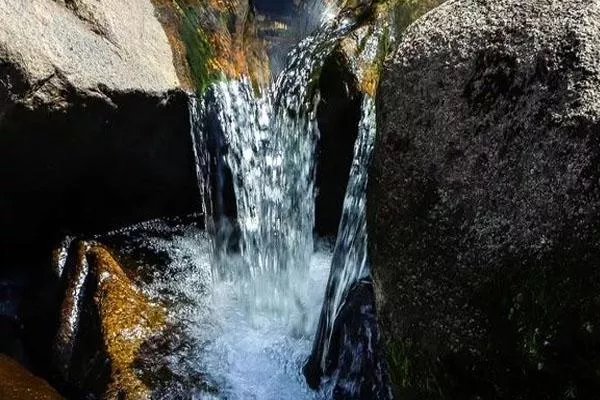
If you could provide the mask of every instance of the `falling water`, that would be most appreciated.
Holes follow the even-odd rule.
[[[366,194],[369,167],[376,134],[375,113],[375,102],[366,94],[362,106],[362,113],[359,125],[359,132],[355,145],[353,162],[347,187],[337,239],[334,250],[329,278],[316,336],[311,355],[304,367],[304,372],[310,385],[317,389],[322,383],[322,377],[332,387],[335,398],[354,398],[387,399],[392,397],[387,381],[387,377],[379,350],[379,334],[375,317],[374,296],[370,275],[367,247],[368,239],[366,217]]]
[[[236,281],[250,300],[247,306],[270,310],[275,314],[286,317],[295,312],[303,312],[299,293],[306,289],[298,283],[305,282],[313,247],[314,203],[314,156],[318,135],[315,110],[319,97],[317,89],[318,71],[343,34],[351,28],[351,20],[345,19],[327,24],[314,35],[304,40],[289,54],[287,66],[269,90],[257,93],[246,79],[216,82],[210,89],[200,104],[193,123],[198,129],[194,137],[201,185],[206,188],[210,176],[218,172],[219,157],[211,153],[207,135],[214,135],[215,127],[209,125],[216,120],[226,146],[222,156],[232,173],[237,205],[237,221],[241,234],[240,259],[233,264],[230,257],[221,252],[215,258],[213,274],[216,280]],[[203,189],[206,198],[213,198],[212,207],[214,211],[214,188]],[[218,216],[213,216],[213,224],[218,225]],[[214,247],[221,249],[227,247],[218,243]]]
[[[331,398],[328,386],[312,393],[305,385],[300,370],[309,352],[321,308],[319,364],[324,364],[331,345],[334,325],[356,283],[369,277],[366,252],[365,196],[367,169],[374,139],[374,102],[369,97],[365,100],[341,225],[332,263],[326,246],[315,254],[313,239],[315,191],[314,184],[315,148],[319,135],[316,120],[316,106],[319,100],[318,83],[320,68],[343,36],[354,27],[354,21],[345,17],[327,23],[313,35],[304,40],[289,54],[287,66],[268,90],[255,90],[247,79],[215,82],[200,101],[190,103],[199,181],[205,199],[204,210],[212,216],[206,224],[213,233],[214,251],[212,267],[215,316],[224,330],[206,350],[207,370],[213,371],[214,379],[232,398]],[[236,222],[239,229],[239,245],[234,252],[228,244],[230,229],[223,229],[222,202],[223,175],[227,169],[231,172],[236,204]],[[330,264],[332,270],[324,297]],[[264,387],[260,381],[272,382]]]

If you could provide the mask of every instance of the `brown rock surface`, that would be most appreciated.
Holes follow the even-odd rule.
[[[217,0],[204,1],[196,0],[152,0],[157,10],[159,19],[163,25],[173,49],[176,69],[184,87],[202,89],[213,79],[226,78],[238,78],[248,75],[256,84],[263,85],[269,83],[270,73],[265,44],[258,36],[254,13],[248,0],[233,0],[229,1]]]
[[[144,399],[150,396],[151,391],[137,374],[134,364],[144,343],[161,332],[166,323],[166,310],[159,305],[152,303],[131,281],[106,248],[91,242],[79,241],[72,246],[71,260],[65,275],[67,281],[66,292],[61,311],[60,325],[55,345],[56,360],[64,381],[69,385],[78,387],[82,390],[101,391],[104,399]],[[108,376],[107,384],[104,388],[94,380],[98,376]],[[86,370],[100,370],[108,367],[109,371],[88,375],[81,372],[82,368]],[[97,363],[97,359],[105,359],[107,363]]]
[[[37,377],[27,370],[14,360],[0,353],[0,399],[13,400],[60,400],[63,398],[47,382],[42,379]]]

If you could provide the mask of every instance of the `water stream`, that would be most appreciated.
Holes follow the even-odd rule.
[[[367,351],[376,354],[372,348],[377,340],[369,279],[366,249],[365,195],[367,170],[375,133],[373,99],[366,97],[335,251],[321,241],[316,247],[313,238],[315,194],[315,147],[319,136],[315,110],[319,100],[318,83],[320,67],[342,37],[353,28],[353,20],[341,18],[326,23],[312,35],[303,40],[290,52],[286,66],[270,88],[256,91],[247,79],[218,82],[212,85],[202,99],[190,101],[197,170],[213,255],[210,261],[212,288],[211,325],[215,331],[203,350],[202,361],[211,381],[220,390],[217,395],[204,393],[200,398],[263,399],[315,399],[339,397],[339,384],[349,376],[331,373],[310,390],[302,373],[302,367],[309,356],[320,370],[327,373],[325,365],[334,337],[339,341],[336,323],[356,286],[366,282],[369,289],[359,299],[368,303],[357,315],[366,325],[359,321],[359,337],[344,331],[346,347],[362,346],[364,333],[368,336]],[[235,191],[235,207],[228,206],[225,191],[229,183]],[[338,358],[349,355],[337,348]],[[350,357],[363,357],[352,349]],[[346,393],[361,393],[359,388]],[[375,370],[382,367],[374,361]]]

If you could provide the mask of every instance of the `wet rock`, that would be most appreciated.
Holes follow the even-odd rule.
[[[98,310],[102,331],[104,345],[111,364],[111,380],[105,396],[110,399],[126,398],[131,399],[148,397],[149,389],[136,374],[134,367],[134,362],[143,343],[149,338],[157,334],[165,324],[166,311],[158,305],[150,303],[149,299],[136,289],[117,263],[107,251],[100,247],[92,247],[87,256],[91,265],[95,268],[97,276],[97,289],[94,295],[94,301]]]
[[[332,399],[378,399],[382,400],[392,398],[385,366],[381,361],[383,357],[381,349],[375,309],[375,299],[372,283],[368,280],[363,280],[355,283],[350,290],[338,317],[331,338],[326,364],[323,369],[319,364],[321,354],[313,353],[302,370],[310,387],[317,389],[321,385],[322,379],[330,385]]]
[[[134,285],[121,267],[104,247],[92,242],[77,241],[72,244],[70,259],[68,263],[69,270],[65,274],[66,291],[61,309],[59,327],[54,344],[55,366],[67,390],[80,396],[92,394],[109,399],[144,399],[150,397],[151,389],[141,378],[141,373],[136,370],[136,362],[141,348],[152,338],[157,336],[163,331],[166,321],[166,311],[160,305],[155,304]]]
[[[129,399],[148,398],[168,399],[188,396],[192,393],[212,393],[216,390],[208,383],[198,353],[199,346],[189,334],[195,327],[189,325],[188,312],[203,313],[211,275],[194,264],[198,257],[207,257],[200,248],[202,232],[198,214],[185,217],[147,221],[87,239],[66,238],[54,253],[54,260],[64,259],[62,278],[62,304],[53,343],[53,380],[62,392],[73,398]],[[181,289],[185,281],[192,279],[191,289]]]
[[[60,400],[63,398],[45,381],[35,376],[25,369],[18,363],[5,355],[0,354],[0,398],[14,400]]]
[[[600,391],[597,368],[600,352],[598,291],[600,287],[599,258],[599,163],[600,77],[599,6],[594,0],[573,0],[551,3],[539,0],[451,1],[431,12],[407,29],[385,67],[377,99],[379,132],[371,174],[368,201],[371,254],[377,300],[392,375],[399,396],[406,398],[519,399],[591,398]]]

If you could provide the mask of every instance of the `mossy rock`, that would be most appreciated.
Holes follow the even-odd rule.
[[[151,382],[142,379],[142,373],[137,370],[136,363],[149,342],[160,335],[166,328],[166,311],[164,307],[151,301],[131,280],[106,248],[94,242],[75,240],[69,246],[69,254],[64,273],[65,291],[58,331],[54,347],[56,367],[65,385],[70,391],[79,395],[90,393],[108,399],[147,399],[152,393]]]
[[[270,73],[265,44],[258,36],[253,13],[247,1],[239,0],[226,2],[193,0],[153,0],[160,20],[166,32],[172,47],[178,76],[186,88],[195,90],[202,94],[210,84],[221,79],[235,79],[246,75],[256,86],[264,86],[269,82]]]

